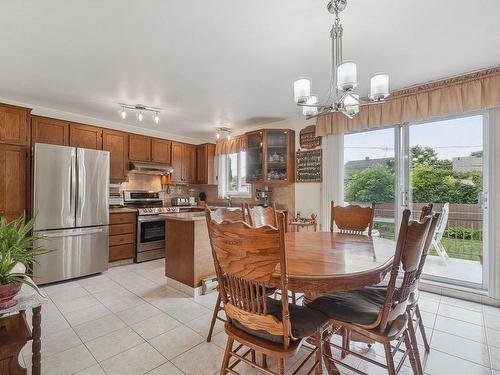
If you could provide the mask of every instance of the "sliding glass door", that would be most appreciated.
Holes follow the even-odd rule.
[[[349,203],[367,204],[376,201],[375,224],[375,234],[385,238],[395,238],[403,209],[410,208],[416,220],[422,207],[425,203],[433,203],[436,212],[441,212],[441,218],[424,270],[424,277],[438,282],[485,289],[487,280],[487,207],[486,203],[487,171],[487,162],[485,146],[485,115],[480,115],[458,117],[423,123],[407,124],[389,128],[344,135],[344,202]]]
[[[441,217],[431,249],[424,268],[424,273],[428,278],[466,286],[486,286],[483,282],[487,258],[485,254],[487,233],[485,229],[486,215],[484,201],[484,191],[486,176],[484,144],[484,115],[477,115],[408,125],[408,148],[404,151],[409,161],[409,194],[411,207],[415,217],[425,203],[433,202],[436,212],[441,212]]]

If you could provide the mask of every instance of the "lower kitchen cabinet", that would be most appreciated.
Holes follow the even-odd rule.
[[[135,257],[136,241],[136,214],[132,212],[127,212],[123,213],[119,212],[110,212],[109,237],[109,262],[112,262],[121,260],[132,259]]]
[[[13,220],[22,215],[28,208],[27,190],[28,166],[28,150],[26,147],[11,145],[6,145],[0,144],[0,217],[4,217],[9,221]]]

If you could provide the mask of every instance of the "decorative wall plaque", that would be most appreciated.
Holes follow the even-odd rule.
[[[306,151],[296,151],[296,182],[322,182],[322,149]]]
[[[314,125],[310,125],[300,131],[299,139],[300,141],[300,147],[306,149],[313,149],[317,147],[321,146],[321,137],[316,135],[315,128],[317,127]]]

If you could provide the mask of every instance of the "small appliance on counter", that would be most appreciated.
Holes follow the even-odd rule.
[[[261,206],[268,207],[271,203],[271,199],[272,191],[268,189],[268,187],[263,188],[265,189],[256,189],[255,194],[255,200],[259,206]]]
[[[124,207],[123,197],[120,191],[121,184],[116,184],[110,183],[109,188],[109,204],[110,208],[117,208]]]
[[[190,199],[187,197],[175,197],[171,199],[171,205],[174,206],[191,206]]]
[[[165,254],[165,217],[160,214],[176,213],[180,211],[178,207],[163,207],[163,203],[159,192],[153,192],[135,190],[131,191],[123,191],[125,206],[138,209],[137,224],[137,240],[135,262],[142,262],[157,259],[164,258]]]

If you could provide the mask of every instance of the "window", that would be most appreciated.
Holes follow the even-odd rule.
[[[224,156],[225,162],[225,177],[224,181],[220,181],[220,183],[224,184],[226,196],[250,196],[250,190],[249,186],[246,182],[246,152],[243,151],[238,153],[230,154]]]

